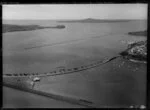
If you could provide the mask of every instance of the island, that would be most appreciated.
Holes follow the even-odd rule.
[[[141,36],[147,36],[147,30],[143,31],[139,31],[135,32],[129,32],[128,35]]]
[[[59,25],[51,27],[45,27],[37,25],[17,25],[7,24],[3,24],[3,28],[2,26],[3,29],[3,33],[9,32],[22,31],[30,31],[40,29],[51,28],[62,29],[66,27],[63,25]]]
[[[64,20],[58,21],[56,22],[69,23],[107,23],[120,22],[128,22],[132,20],[124,20],[110,19],[100,19],[86,18],[88,19],[74,20]]]

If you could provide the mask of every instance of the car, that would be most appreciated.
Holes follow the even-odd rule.
[[[38,81],[40,81],[40,78],[38,77],[37,77],[33,78],[34,83],[35,82]]]

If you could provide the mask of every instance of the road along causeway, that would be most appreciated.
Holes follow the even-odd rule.
[[[82,71],[96,67],[102,65],[111,61],[119,57],[122,57],[119,55],[117,56],[115,56],[104,60],[95,62],[87,65],[79,66],[81,67],[76,67],[68,69],[63,69],[58,71],[56,70],[50,71],[52,72],[38,73],[17,73],[9,74],[11,73],[7,74],[3,74],[3,77],[6,77],[4,78],[9,77],[31,77],[29,76],[37,77],[41,77],[54,76],[58,75],[69,74],[77,72]]]

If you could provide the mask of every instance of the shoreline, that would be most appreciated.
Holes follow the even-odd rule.
[[[58,95],[50,93],[48,93],[40,91],[35,90],[33,89],[23,88],[7,83],[3,83],[3,86],[9,87],[15,89],[23,91],[32,93],[43,96],[51,98],[56,100],[63,101],[73,104],[85,106],[90,108],[94,108],[90,105],[88,104],[92,104],[94,103],[83,99],[77,99],[65,96]]]

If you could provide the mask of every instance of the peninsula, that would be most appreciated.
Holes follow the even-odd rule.
[[[133,42],[128,43],[128,48],[124,51],[119,54],[122,55],[122,56],[131,60],[142,61],[146,62],[147,58],[147,40],[143,41]],[[147,30],[143,31],[139,31],[133,32],[129,32],[128,35],[141,36],[147,37]]]
[[[147,36],[147,30],[143,31],[131,32],[127,33],[130,35],[139,36]]]
[[[9,32],[22,31],[30,31],[40,29],[51,28],[62,29],[66,27],[63,25],[59,25],[51,27],[45,27],[37,25],[17,25],[7,24],[3,24],[3,33]]]
[[[128,43],[128,48],[124,51],[119,54],[126,58],[131,60],[142,61],[146,62],[147,58],[147,40],[145,41],[140,41],[129,44]]]

